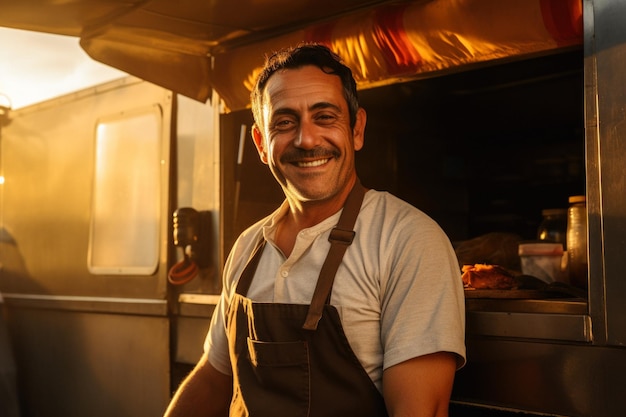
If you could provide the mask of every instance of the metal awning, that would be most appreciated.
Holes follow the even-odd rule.
[[[208,1],[178,0],[0,0],[0,26],[80,37],[80,44],[93,59],[200,101],[206,101],[214,88],[230,110],[245,108],[249,102],[249,87],[267,52],[306,41],[323,42],[340,54],[354,71],[360,89],[500,59],[544,53],[583,44],[582,0],[432,0],[428,1],[342,0],[214,0]]]

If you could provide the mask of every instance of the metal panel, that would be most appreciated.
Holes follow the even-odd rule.
[[[542,415],[580,417],[613,417],[626,415],[625,387],[623,376],[626,372],[626,348],[592,347],[582,344],[506,340],[469,336],[467,342],[469,363],[457,373],[453,396],[456,401],[541,413]]]
[[[183,363],[191,365],[195,365],[203,354],[203,348],[210,321],[210,317],[189,317],[179,316],[176,320],[176,328],[175,351],[174,358],[176,362]]]
[[[161,150],[160,172],[161,196],[169,196],[169,155],[172,94],[162,88],[129,77],[17,111],[11,114],[10,124],[2,132],[2,167],[5,180],[2,197],[2,226],[4,238],[0,240],[0,262],[3,266],[0,290],[9,293],[72,296],[98,296],[164,299],[166,290],[168,224],[171,210],[167,198],[162,198],[159,238],[158,270],[154,274],[142,276],[91,275],[87,267],[87,255],[89,236],[89,220],[93,182],[94,138],[97,118],[118,114],[157,104],[163,110],[160,142]],[[114,215],[124,216],[121,212]]]
[[[10,309],[9,321],[18,367],[23,416],[55,417],[59,416],[70,417],[153,417],[162,414],[169,400],[170,391],[169,358],[169,320],[165,317],[47,310],[44,315],[40,309],[15,307]]]
[[[175,208],[190,207],[202,213],[207,222],[206,229],[199,232],[207,234],[201,238],[208,243],[206,253],[196,253],[207,267],[201,267],[198,276],[181,287],[180,292],[217,294],[221,287],[220,271],[221,267],[219,237],[221,227],[220,220],[220,197],[221,193],[220,182],[219,102],[217,98],[206,104],[201,104],[178,94],[176,102],[176,150],[175,187],[176,193],[171,203]],[[176,247],[171,259],[182,260],[182,250]]]
[[[583,342],[590,342],[592,338],[590,317],[585,315],[549,314],[518,313],[504,312],[477,312],[467,311],[467,335],[495,336],[513,338],[524,338]]]
[[[596,67],[597,97],[588,96],[588,100],[592,101],[597,98],[597,148],[599,152],[597,159],[588,161],[588,167],[597,169],[597,176],[599,180],[599,195],[593,196],[599,200],[591,202],[589,209],[590,223],[597,224],[600,216],[601,230],[589,230],[597,235],[590,235],[590,252],[595,255],[598,251],[591,243],[602,241],[603,259],[590,259],[590,262],[603,262],[604,274],[604,282],[598,277],[592,275],[590,284],[597,300],[604,296],[606,304],[606,331],[608,344],[626,346],[626,282],[624,268],[624,256],[626,249],[626,115],[624,108],[626,101],[626,28],[626,4],[622,1],[594,0],[594,25],[593,50],[588,52],[594,54]],[[601,269],[592,265],[592,272]],[[588,146],[596,146],[591,142]]]
[[[13,112],[9,126],[2,133],[2,170],[6,179],[2,192],[2,238],[0,242],[0,291],[5,293],[10,331],[15,350],[23,415],[47,417],[66,416],[153,416],[162,414],[170,398],[170,327],[166,297],[170,207],[169,198],[161,198],[158,223],[158,268],[155,273],[140,275],[92,275],[87,268],[89,225],[93,178],[94,134],[98,118],[154,105],[163,110],[159,118],[160,129],[158,170],[161,197],[169,197],[172,93],[160,87],[129,77]]]
[[[214,310],[219,299],[218,295],[194,294],[186,294],[184,293],[179,295],[179,305],[178,303],[179,314],[176,318],[175,327],[175,350],[174,357],[176,362],[194,365],[203,353],[204,342]]]
[[[94,297],[66,296],[50,296],[34,294],[23,294],[5,293],[3,295],[9,307],[48,309],[67,311],[92,312],[143,315],[154,316],[167,316],[167,304],[165,300],[124,298]]]

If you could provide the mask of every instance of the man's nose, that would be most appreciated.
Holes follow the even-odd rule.
[[[301,122],[299,128],[294,144],[297,148],[310,149],[314,148],[319,145],[319,141],[320,141],[315,124],[311,122]]]

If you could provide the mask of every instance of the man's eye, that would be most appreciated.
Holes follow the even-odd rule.
[[[274,124],[274,128],[278,130],[286,130],[292,127],[294,123],[292,122],[294,121],[290,120],[286,119],[287,120],[282,120],[278,121]]]
[[[336,119],[336,117],[334,115],[325,113],[323,114],[321,114],[317,115],[316,119],[318,123],[322,124],[326,124],[334,122]]]

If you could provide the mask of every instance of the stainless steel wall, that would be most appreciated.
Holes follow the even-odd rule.
[[[172,96],[167,90],[132,78],[127,78],[13,112],[10,125],[2,131],[2,170],[5,180],[2,190],[0,225],[5,236],[0,243],[0,286],[7,308],[7,321],[17,363],[18,385],[23,416],[142,416],[151,417],[162,413],[170,398],[170,322],[166,297],[166,281],[170,215],[169,202],[169,155],[171,130]],[[161,109],[161,161],[154,161],[162,167],[164,180],[160,181],[162,194],[157,271],[152,275],[90,274],[87,259],[94,170],[96,126],[98,119],[153,106]]]

